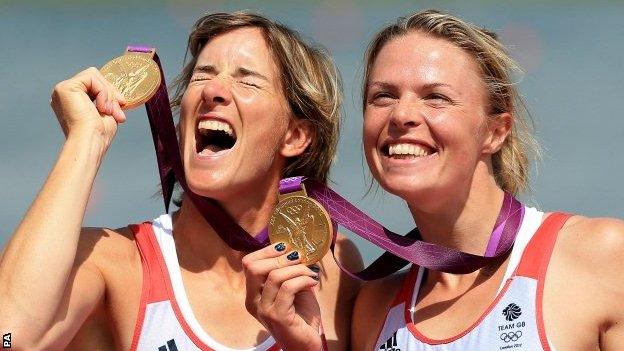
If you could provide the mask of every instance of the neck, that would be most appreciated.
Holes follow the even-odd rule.
[[[453,196],[436,208],[423,210],[418,204],[408,202],[410,210],[424,241],[452,248],[469,253],[483,255],[485,251],[493,228],[500,211],[505,193],[492,181],[473,184],[463,196]]]
[[[223,277],[242,277],[242,267],[241,262],[243,257],[246,253],[231,249],[220,237],[199,212],[189,197],[185,195],[182,206],[174,217],[174,236],[180,265],[186,269],[199,272],[208,271],[214,272]],[[228,201],[221,201],[220,205],[244,230],[253,235],[261,231],[266,225],[277,200],[278,184],[266,187],[266,192],[260,193],[256,192],[255,197],[248,193],[233,197]]]

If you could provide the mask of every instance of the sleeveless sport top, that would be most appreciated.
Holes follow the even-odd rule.
[[[148,222],[137,225],[131,225],[141,257],[143,270],[143,283],[139,313],[136,324],[132,343],[131,350],[148,351],[185,351],[190,350],[227,351],[241,351],[220,344],[208,335],[201,327],[193,313],[184,288],[172,233],[172,223],[170,215],[165,214],[152,222]],[[259,345],[243,351],[278,351],[279,347],[271,336]]]
[[[557,234],[570,215],[559,213],[553,213],[542,222],[543,213],[533,208],[526,208],[525,214],[517,237],[509,259],[509,263],[497,295],[478,320],[465,330],[454,336],[443,340],[431,339],[419,332],[413,323],[414,308],[423,277],[424,269],[414,266],[410,270],[405,279],[402,287],[387,313],[385,322],[378,337],[375,350],[392,351],[478,351],[489,350],[535,351],[540,350],[555,351],[549,344],[545,333],[542,312],[542,300],[545,274]]]

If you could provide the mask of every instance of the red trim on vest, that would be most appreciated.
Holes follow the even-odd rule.
[[[557,234],[565,222],[571,215],[563,213],[552,213],[546,218],[535,233],[524,251],[516,271],[515,275],[522,276],[538,280],[543,259],[548,261],[556,240]]]
[[[538,334],[544,351],[551,351],[550,346],[548,342],[545,330],[543,315],[543,295],[546,272],[552,255],[557,238],[559,232],[565,223],[572,215],[565,213],[552,213],[544,222],[548,221],[548,229],[550,230],[543,235],[549,240],[541,243],[544,245],[538,248],[542,250],[542,256],[540,257],[539,268],[537,275],[536,311],[537,324]]]
[[[167,300],[167,293],[164,284],[165,280],[164,278],[167,274],[166,267],[162,267],[158,263],[161,255],[159,247],[153,232],[152,225],[149,221],[138,225],[132,226],[138,248],[141,254],[143,267],[144,287],[148,292],[146,299],[146,304]]]
[[[142,230],[142,225],[133,224],[128,226],[133,233],[141,257],[142,267],[142,292],[141,294],[139,312],[135,324],[130,350],[135,351],[137,348],[145,317],[146,307],[150,292],[150,271],[147,257],[152,256],[148,253],[149,249],[142,243],[144,242],[145,230]]]
[[[415,288],[415,284],[417,279],[419,270],[419,266],[412,265],[409,271],[403,281],[401,288],[392,303],[390,308],[397,306],[401,303],[405,303],[407,305],[411,304],[411,300]]]

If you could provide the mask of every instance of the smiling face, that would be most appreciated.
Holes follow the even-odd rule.
[[[384,189],[407,200],[426,201],[438,201],[469,187],[475,176],[482,176],[475,171],[480,161],[488,162],[492,150],[486,148],[489,138],[487,118],[487,94],[479,68],[470,55],[447,41],[414,31],[393,39],[386,43],[380,51],[371,70],[366,90],[364,120],[364,145],[366,157],[373,175]]]
[[[245,27],[221,34],[210,40],[200,52],[189,84],[182,99],[180,107],[181,146],[186,178],[190,189],[195,193],[222,201],[241,193],[246,194],[266,184],[277,183],[287,155],[283,154],[284,142],[292,118],[280,82],[280,74],[268,47],[262,31],[253,27]]]

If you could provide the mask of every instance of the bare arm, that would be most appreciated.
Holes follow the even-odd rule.
[[[543,311],[545,327],[550,342],[558,349],[587,349],[611,351],[624,349],[624,221],[607,218],[589,218],[574,215],[565,225],[559,233],[548,267],[543,294]]]
[[[600,350],[607,351],[624,350],[624,221],[607,218],[582,218],[571,227],[566,234],[567,244],[571,244],[567,249],[567,255],[574,255],[579,266],[572,266],[579,279],[589,282],[597,288],[597,292],[590,289],[578,289],[581,294],[587,295],[584,301],[591,305],[591,310],[596,311],[597,316],[590,316],[591,320],[595,320],[597,324],[595,329],[600,333],[596,337],[599,343]]]
[[[95,69],[89,69],[56,86],[52,96],[52,106],[67,138],[56,163],[41,190],[14,233],[7,246],[0,262],[0,330],[8,330],[14,334],[13,340],[18,349],[37,349],[57,342],[46,337],[53,326],[73,315],[68,309],[88,313],[103,294],[104,284],[96,267],[83,262],[75,264],[83,218],[95,176],[104,154],[116,131],[117,124],[125,119],[116,100],[121,98]],[[84,318],[71,318],[74,322],[84,320]],[[57,335],[65,334],[57,331]]]

